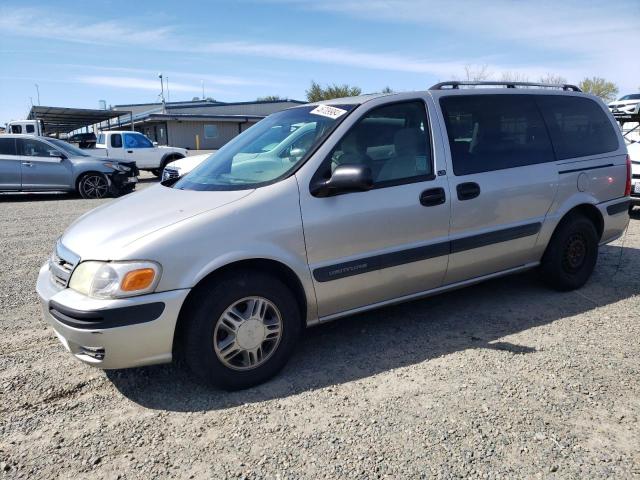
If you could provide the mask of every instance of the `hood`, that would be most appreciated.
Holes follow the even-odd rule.
[[[249,195],[254,190],[226,191],[192,191],[169,188],[161,185],[157,185],[121,198],[91,211],[77,219],[65,232],[61,239],[63,245],[84,259],[109,260],[118,258],[123,248],[135,241],[151,233],[187,219],[219,208]]]
[[[178,147],[173,147],[164,145],[160,145],[155,148],[166,150],[174,152],[178,152],[182,153],[186,156],[188,152],[187,149]]]
[[[189,156],[172,162],[167,165],[168,168],[176,167],[180,170],[180,174],[188,173],[195,168],[201,163],[213,154],[203,154],[201,155]]]
[[[609,107],[613,107],[629,105],[634,105],[640,103],[640,99],[633,99],[629,100],[619,100],[613,101],[608,104]]]

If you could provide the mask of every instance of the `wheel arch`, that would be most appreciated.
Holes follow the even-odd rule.
[[[582,215],[591,220],[595,227],[598,235],[598,239],[600,240],[604,231],[604,219],[602,214],[596,206],[590,203],[582,203],[575,206],[565,213],[560,220],[554,231],[558,228],[558,225],[570,216],[576,214]]]
[[[201,289],[206,287],[207,284],[224,275],[236,271],[257,271],[270,274],[274,276],[284,283],[292,292],[296,300],[300,314],[300,318],[302,323],[301,327],[306,329],[307,323],[307,314],[308,304],[306,292],[302,282],[298,276],[291,267],[279,261],[266,258],[253,258],[234,261],[218,267],[210,272],[199,280],[197,284],[191,289],[181,308],[175,328],[173,347],[174,354],[179,347],[182,341],[182,335],[188,320],[187,316],[189,311],[190,303]]]

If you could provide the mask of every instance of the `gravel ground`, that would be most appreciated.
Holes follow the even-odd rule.
[[[74,218],[103,202],[61,196],[0,196],[0,252],[4,265],[0,275],[0,471],[2,478],[413,478],[627,478],[640,477],[640,401],[638,308],[640,304],[640,214],[633,219],[625,239],[602,249],[596,271],[588,285],[574,293],[549,292],[531,273],[501,279],[433,298],[375,311],[309,330],[291,362],[275,380],[254,389],[232,393],[203,388],[174,365],[106,372],[87,367],[67,354],[41,318],[34,288],[38,268],[46,259],[56,238]]]

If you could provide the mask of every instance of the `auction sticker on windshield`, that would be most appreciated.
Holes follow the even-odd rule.
[[[348,111],[342,109],[326,105],[320,105],[308,113],[313,114],[319,115],[333,119],[337,119]]]

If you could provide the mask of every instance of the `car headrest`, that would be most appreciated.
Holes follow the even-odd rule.
[[[417,128],[406,128],[396,132],[394,138],[395,152],[397,156],[415,156],[419,154],[423,154],[425,148],[424,133]]]

